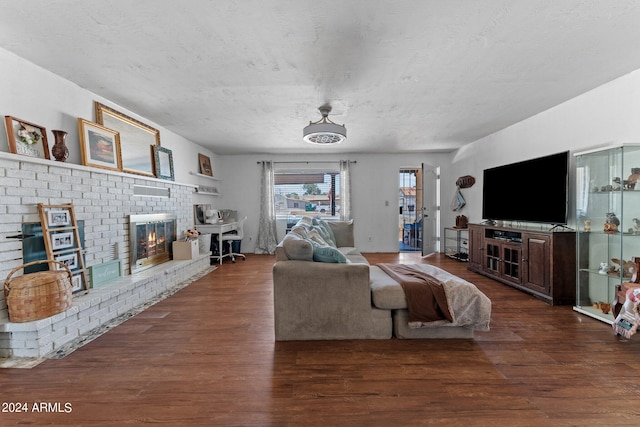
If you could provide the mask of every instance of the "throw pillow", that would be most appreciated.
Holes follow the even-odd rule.
[[[331,246],[322,246],[312,241],[311,242],[313,249],[313,260],[317,262],[336,263],[347,263],[347,258],[337,249]]]
[[[313,228],[309,230],[307,234],[307,238],[310,239],[318,244],[322,246],[330,246],[323,238],[317,228]]]
[[[336,247],[336,243],[334,234],[332,230],[325,220],[321,220],[319,221],[318,222],[317,227],[319,230],[321,235],[326,242],[330,245]]]
[[[301,238],[306,238],[307,236],[307,230],[305,226],[300,225],[296,225],[291,229],[289,233],[292,234],[296,235]]]
[[[301,239],[293,235],[288,235],[283,241],[283,246],[286,254],[289,259],[292,260],[313,261],[313,247],[311,243],[303,239]]]
[[[355,246],[354,242],[353,219],[348,221],[331,221],[327,222],[332,230],[335,237],[335,242],[337,247],[345,247],[343,246],[351,247]]]

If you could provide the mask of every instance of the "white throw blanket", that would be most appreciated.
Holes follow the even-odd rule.
[[[426,264],[413,264],[408,266],[417,271],[428,275],[441,282],[444,288],[450,313],[453,319],[452,323],[446,320],[438,320],[430,322],[410,322],[408,327],[415,328],[430,328],[446,326],[456,326],[469,327],[475,330],[484,331],[488,331],[490,322],[491,310],[491,300],[473,284],[465,280],[451,274],[437,267]]]

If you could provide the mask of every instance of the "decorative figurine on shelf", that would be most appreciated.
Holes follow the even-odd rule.
[[[615,213],[611,212],[606,214],[606,220],[604,226],[604,232],[609,233],[617,233],[620,222],[618,218],[616,217]]]
[[[620,260],[616,258],[612,258],[611,261],[619,267],[615,267],[610,269],[610,273],[629,279],[632,278],[635,271],[635,263],[632,261]]]
[[[628,181],[635,184],[640,178],[640,168],[631,168],[631,175],[628,177]]]
[[[636,218],[633,218],[632,220],[633,226],[633,233],[636,234],[640,234],[640,219]]]
[[[197,240],[200,233],[195,229],[190,229],[186,231],[185,236],[185,242],[190,241]]]
[[[618,185],[613,185],[612,188],[613,191],[619,191],[621,190],[621,186],[620,185],[622,181],[620,177],[615,177],[613,180],[614,183]]]
[[[591,220],[587,220],[589,219],[585,220],[584,221],[584,231],[586,232],[590,232],[591,230]]]
[[[595,302],[592,304],[592,308],[597,309],[595,310],[599,309],[604,313],[602,314],[607,314],[610,312],[611,308],[611,304],[600,301],[599,302]]]
[[[611,310],[611,303],[599,302],[599,307],[603,314],[609,314],[609,313]]]
[[[608,273],[609,267],[608,263],[604,262],[600,263],[598,273],[599,274],[605,275]]]

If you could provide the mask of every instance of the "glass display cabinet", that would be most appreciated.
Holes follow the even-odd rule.
[[[633,257],[640,257],[640,181],[640,144],[625,144],[617,146],[597,149],[576,154],[576,216],[577,240],[576,257],[577,267],[576,302],[574,310],[611,324],[615,319],[612,308],[616,288],[623,282],[631,281],[635,269],[633,261]]]

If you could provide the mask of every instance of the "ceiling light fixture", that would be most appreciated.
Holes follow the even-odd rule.
[[[330,105],[324,105],[318,108],[322,115],[322,119],[316,122],[310,122],[308,126],[304,127],[303,132],[303,138],[306,142],[319,145],[335,144],[343,142],[346,138],[346,129],[344,125],[339,125],[331,121],[328,117],[329,113],[332,109]]]

